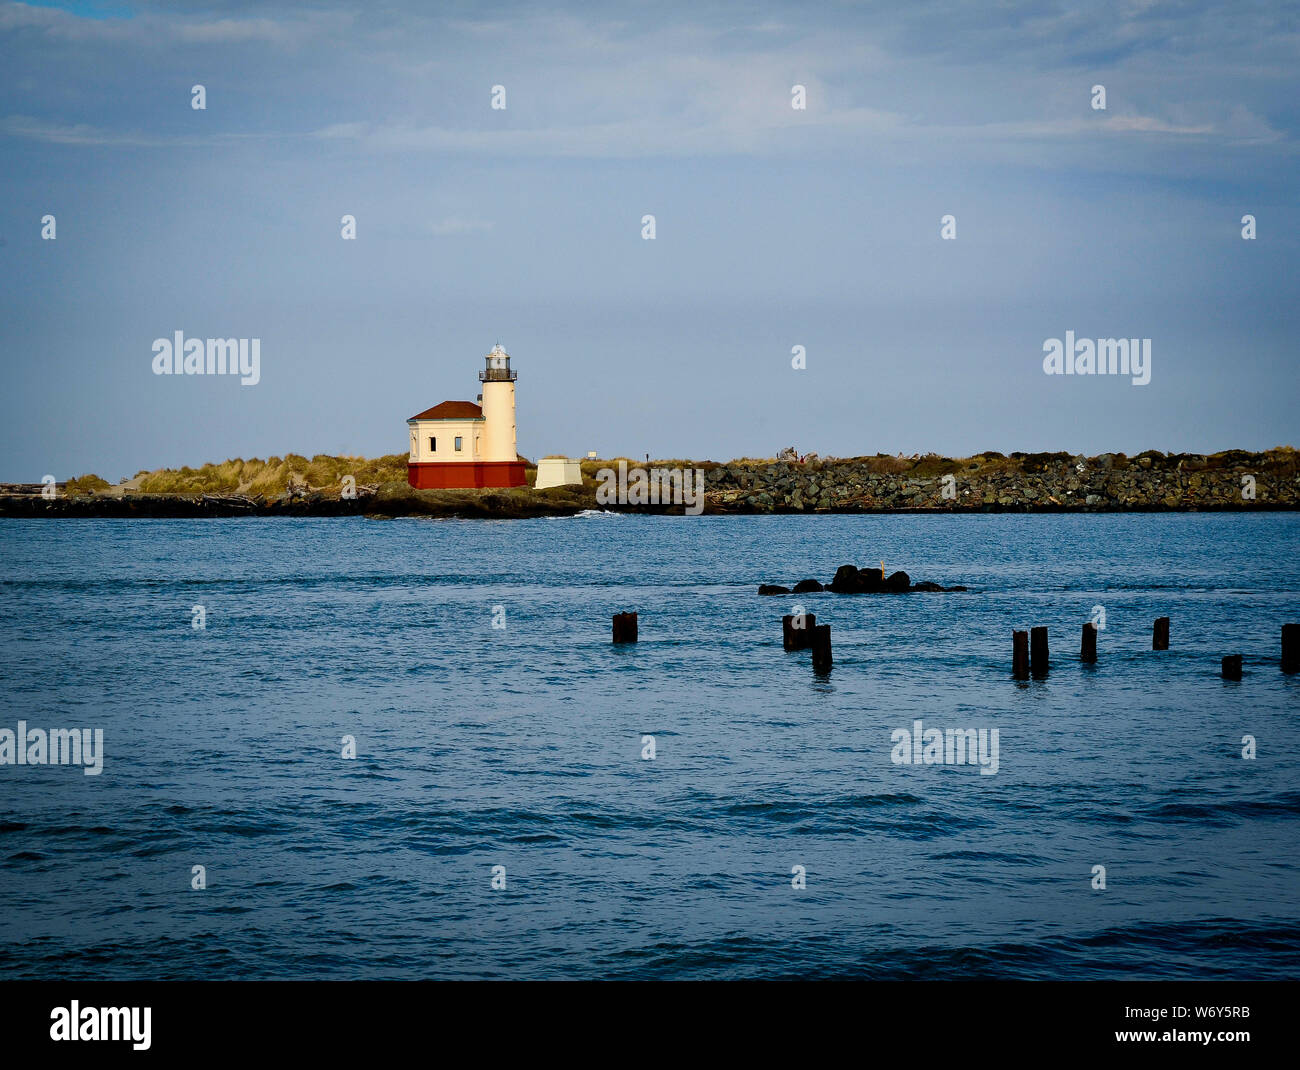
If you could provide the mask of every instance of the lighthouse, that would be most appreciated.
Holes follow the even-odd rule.
[[[506,487],[522,486],[526,483],[524,462],[518,458],[515,398],[516,373],[510,368],[510,356],[499,343],[486,356],[484,369],[478,373],[483,388],[477,402],[445,401],[408,419],[410,450],[408,465],[408,483],[418,489]]]
[[[481,406],[485,427],[483,461],[488,462],[517,462],[515,387],[517,375],[510,367],[510,357],[498,342],[486,356],[486,368],[478,374],[482,383]]]

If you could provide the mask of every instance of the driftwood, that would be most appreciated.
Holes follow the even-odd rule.
[[[261,508],[262,503],[244,496],[236,495],[225,496],[203,495],[199,501],[205,506],[213,506],[224,508],[244,509],[255,510]]]

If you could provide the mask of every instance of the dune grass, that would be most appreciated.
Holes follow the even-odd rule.
[[[202,494],[274,497],[282,494],[292,485],[308,490],[336,492],[342,489],[344,476],[352,476],[358,486],[382,484],[397,481],[405,482],[407,477],[407,454],[396,454],[374,459],[319,454],[309,459],[301,455],[289,454],[283,457],[273,456],[265,460],[235,458],[216,464],[209,463],[198,468],[158,469],[138,477],[138,490],[148,494],[195,495]]]
[[[78,496],[99,493],[110,488],[108,481],[95,474],[86,474],[66,481],[63,493],[67,496]]]

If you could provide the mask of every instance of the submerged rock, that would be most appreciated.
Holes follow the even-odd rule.
[[[788,588],[763,584],[759,589],[760,594],[806,593],[828,591],[839,594],[933,592],[966,591],[964,586],[945,587],[931,581],[927,581],[913,585],[907,572],[900,570],[884,577],[880,568],[860,569],[855,565],[847,564],[839,567],[830,583],[824,586],[814,579],[804,579],[795,584],[792,593]]]

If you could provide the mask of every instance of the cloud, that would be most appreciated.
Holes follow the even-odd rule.
[[[171,29],[176,40],[187,43],[218,44],[261,42],[276,44],[297,43],[311,31],[310,25],[299,21],[293,22],[279,21],[267,18],[239,19],[228,18],[206,21],[197,20],[180,22]]]
[[[58,145],[153,148],[193,147],[261,141],[275,142],[299,138],[296,134],[230,131],[199,135],[173,135],[112,130],[87,124],[66,124],[20,115],[0,117],[0,136],[8,136]]]
[[[902,118],[866,108],[854,108],[809,118],[804,122],[779,115],[777,102],[771,116],[717,114],[688,117],[680,121],[661,116],[631,117],[617,121],[531,128],[470,129],[396,121],[379,123],[357,122],[330,125],[311,134],[323,140],[351,140],[368,150],[396,152],[413,151],[572,157],[635,158],[653,156],[765,153],[800,149],[800,143],[784,141],[781,134],[811,131],[839,136],[896,131],[902,128]]]
[[[944,128],[942,132],[949,136],[965,136],[989,139],[1056,138],[1075,137],[1099,134],[1164,134],[1176,136],[1222,136],[1222,131],[1212,124],[1180,125],[1149,116],[1134,115],[1118,116],[1101,116],[1095,119],[1079,118],[1004,122]]]
[[[0,134],[53,144],[86,146],[99,145],[113,145],[137,147],[159,147],[169,143],[168,139],[131,133],[109,131],[86,124],[62,124],[43,120],[28,116],[12,115],[0,119]]]
[[[114,44],[129,43],[153,47],[160,44],[235,45],[259,42],[279,46],[296,45],[314,37],[344,35],[354,20],[347,12],[308,11],[248,17],[195,15],[163,9],[155,13],[136,14],[111,8],[76,13],[58,8],[9,2],[0,4],[0,33],[34,32],[47,41]]]
[[[486,15],[405,9],[399,0],[374,18],[358,19],[323,0],[309,11],[208,3],[201,15],[144,4],[134,19],[92,19],[0,0],[0,67],[8,49],[27,61],[12,84],[35,86],[54,64],[73,72],[65,92],[12,105],[0,133],[62,145],[114,145],[145,148],[251,138],[333,142],[340,151],[609,159],[698,156],[857,156],[949,138],[1010,159],[1030,140],[1128,139],[1157,151],[1171,139],[1265,146],[1290,141],[1289,68],[1269,58],[1296,38],[1279,19],[1245,10],[1226,25],[1211,12],[1139,0],[1086,12],[1012,0],[993,12],[922,0],[904,10],[852,9],[759,19],[649,18],[631,9],[609,16],[495,7]],[[226,80],[226,107],[207,113],[208,137],[171,129],[177,113],[155,88],[195,80],[193,48],[204,50],[203,68]],[[101,108],[91,115],[76,107],[93,97],[140,102],[115,130]],[[1087,113],[1087,89],[1098,78],[1108,83],[1112,112]],[[488,87],[499,81],[509,89],[509,111],[488,112]],[[808,110],[790,108],[790,87],[807,86]],[[282,132],[243,134],[249,124],[265,121]],[[31,30],[39,30],[44,47],[26,57]],[[1252,26],[1273,35],[1250,45]],[[272,63],[254,45],[277,50]],[[1222,82],[1224,70],[1236,71],[1231,87]]]
[[[1083,117],[1011,121],[942,128],[944,136],[973,138],[990,141],[1033,139],[1085,138],[1097,135],[1134,136],[1148,135],[1187,139],[1200,138],[1224,142],[1261,144],[1285,141],[1285,135],[1271,126],[1267,121],[1239,106],[1216,117],[1187,122],[1136,113],[1120,114],[1099,113],[1093,116]]]
[[[311,133],[317,139],[353,141],[368,151],[608,157],[617,158],[731,154],[796,154],[816,145],[824,149],[840,145],[848,152],[855,139],[870,138],[877,144],[893,141],[927,143],[946,138],[994,144],[1039,139],[1085,139],[1097,136],[1195,138],[1252,143],[1280,142],[1286,138],[1264,120],[1239,107],[1224,121],[1181,122],[1138,113],[1087,117],[1011,120],[987,123],[932,123],[866,107],[847,107],[806,115],[792,112],[788,118],[773,106],[767,113],[752,109],[699,115],[678,123],[662,117],[631,118],[607,123],[525,129],[469,129],[398,122],[336,124]]]
[[[46,39],[72,41],[99,40],[119,40],[128,37],[131,32],[122,20],[96,18],[78,15],[71,12],[55,8],[10,2],[0,4],[0,34],[35,33]]]

